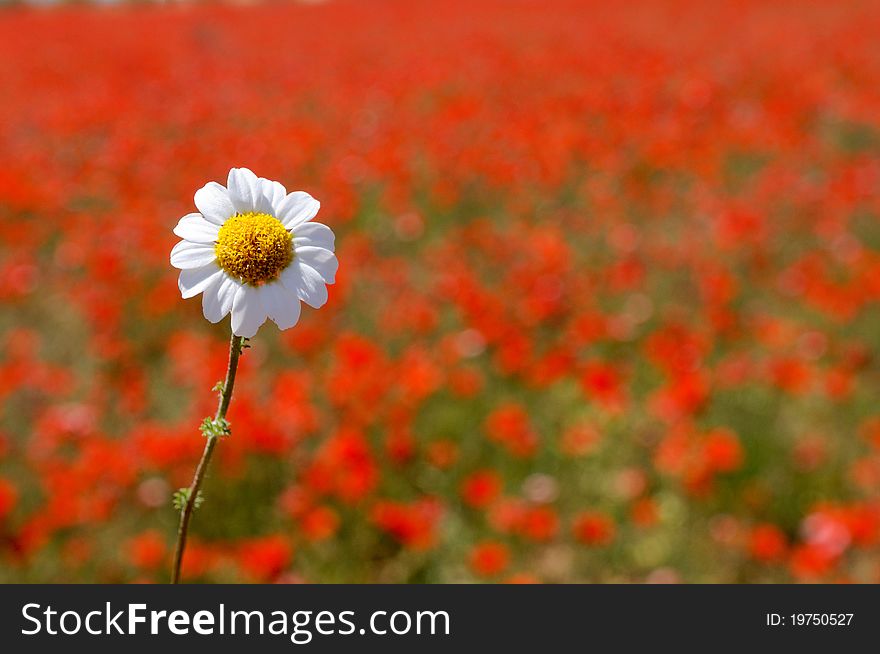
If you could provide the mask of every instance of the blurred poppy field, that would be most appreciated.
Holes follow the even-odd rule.
[[[184,563],[184,580],[219,582],[880,582],[880,47],[880,3],[652,0],[630,3],[519,0],[338,0],[309,3],[5,7],[0,15],[0,346],[0,582],[167,582],[177,520],[170,495],[189,482],[204,445],[197,426],[217,403],[211,389],[225,371],[230,323],[208,324],[197,300],[182,300],[168,259],[178,218],[191,211],[194,190],[241,165],[322,200],[318,218],[336,231],[339,276],[322,311],[305,308],[299,325],[285,333],[265,324],[244,354],[229,415],[233,434],[218,445]]]

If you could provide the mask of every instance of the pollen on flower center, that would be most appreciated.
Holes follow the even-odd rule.
[[[215,252],[219,266],[231,276],[253,286],[257,286],[275,279],[291,262],[293,258],[292,236],[277,218],[264,213],[249,212],[231,217],[220,227],[215,247]]]

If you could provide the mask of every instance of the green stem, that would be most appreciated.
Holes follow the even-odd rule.
[[[199,492],[211,458],[218,439],[218,434],[206,436],[206,445],[192,482],[188,490],[186,502],[181,512],[173,563],[171,584],[179,583],[182,561],[187,538],[189,525]],[[214,419],[215,423],[224,421],[231,399],[239,360],[245,339],[233,334],[231,338],[229,360],[226,377],[222,390],[217,411]]]

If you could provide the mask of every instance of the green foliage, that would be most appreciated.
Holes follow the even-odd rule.
[[[205,417],[200,426],[200,431],[202,435],[208,438],[229,436],[231,433],[231,426],[229,421],[224,418],[215,418]]]
[[[177,511],[182,511],[188,502],[191,494],[191,489],[186,487],[177,490],[172,497],[172,504]],[[204,502],[204,497],[201,491],[198,491],[195,499],[193,505],[195,509],[200,508]]]

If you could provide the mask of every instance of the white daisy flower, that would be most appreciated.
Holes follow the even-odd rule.
[[[173,232],[182,239],[171,251],[170,263],[180,270],[179,287],[184,300],[202,293],[203,313],[210,322],[218,322],[231,312],[232,332],[238,336],[252,338],[268,316],[282,329],[293,328],[300,316],[300,299],[316,309],[322,307],[328,299],[326,284],[334,283],[338,265],[334,252],[334,234],[326,225],[310,222],[318,212],[320,203],[307,193],[300,191],[288,193],[282,184],[258,177],[247,168],[232,168],[229,173],[226,187],[211,181],[195,193],[194,200],[199,213],[191,213],[181,218]]]

